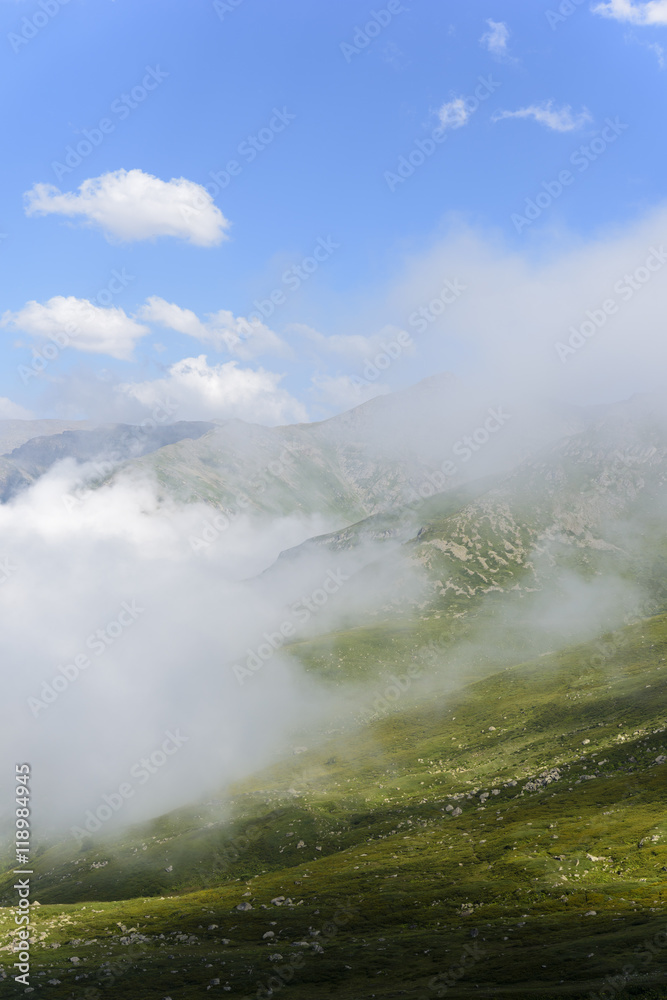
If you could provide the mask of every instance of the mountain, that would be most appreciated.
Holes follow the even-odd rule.
[[[504,997],[582,1000],[597,996],[663,998],[666,837],[664,787],[667,758],[667,412],[661,398],[649,396],[583,409],[529,401],[510,409],[471,398],[448,377],[438,377],[317,424],[270,428],[230,421],[219,425],[173,425],[173,437],[149,436],[136,454],[136,430],[123,427],[67,430],[25,441],[7,458],[14,473],[32,482],[61,457],[112,459],[95,484],[101,491],[119,476],[155,479],[162,498],[231,512],[250,511],[250,530],[275,516],[324,514],[338,527],[286,550],[247,587],[280,617],[300,595],[321,586],[324,567],[348,578],[280,649],[304,689],[321,692],[327,723],[302,715],[286,747],[255,774],[193,802],[141,825],[108,833],[93,822],[74,837],[38,837],[32,856],[35,934],[31,945],[34,983],[56,1000],[104,987],[129,1000],[191,1000],[202,995],[364,998]],[[0,964],[10,985],[15,897],[14,855],[7,847],[0,866]],[[214,559],[203,563],[213,598],[219,566]]]
[[[262,576],[275,591],[285,590],[296,575],[303,589],[316,587],[322,564],[335,565],[352,577],[343,593],[329,600],[334,614],[337,606],[358,607],[359,614],[346,610],[329,653],[314,653],[315,643],[308,647],[309,663],[313,655],[321,671],[328,662],[348,678],[359,672],[357,632],[348,640],[347,629],[365,630],[376,657],[387,655],[380,635],[398,629],[405,631],[415,619],[427,620],[453,643],[464,639],[488,642],[490,634],[497,649],[506,648],[507,662],[548,649],[566,637],[573,642],[581,628],[611,627],[627,611],[654,613],[667,605],[667,541],[664,528],[667,505],[667,423],[661,401],[647,397],[594,411],[586,427],[527,457],[511,471],[488,476],[370,517],[287,550]],[[402,582],[412,578],[420,581],[418,593],[401,587]],[[377,578],[396,581],[395,590],[377,585]],[[367,593],[377,593],[376,605],[369,608]],[[300,642],[288,648],[302,650]]]
[[[106,478],[112,468],[133,458],[151,453],[169,444],[186,439],[196,439],[212,429],[213,424],[200,422],[182,422],[147,428],[141,426],[117,425],[57,429],[50,426],[45,428],[40,425],[60,422],[27,422],[31,426],[23,431],[32,435],[0,458],[0,499],[4,501],[16,495],[48,471],[56,462],[69,458],[79,463],[96,462],[99,467],[99,477]],[[4,440],[19,440],[22,436],[18,429],[12,428]],[[54,432],[45,434],[38,432],[46,428]]]
[[[100,835],[38,848],[31,885],[35,903],[32,980],[57,1000],[108,986],[116,998],[192,1000],[206,992],[255,998],[284,990],[297,1000],[420,997],[502,997],[582,1000],[607,993],[609,981],[619,983],[618,997],[664,998],[663,948],[667,833],[663,805],[667,758],[667,616],[661,616],[546,658],[499,671],[489,664],[485,678],[439,695],[420,687],[420,670],[403,676],[403,694],[393,697],[380,685],[362,707],[371,718],[359,725],[344,719],[329,732],[303,731],[292,753],[230,791],[112,837]],[[15,874],[2,876],[1,963],[11,975]],[[434,650],[435,664],[444,669],[443,653]]]
[[[93,429],[98,425],[89,421],[66,421],[53,419],[33,420],[6,419],[0,421],[0,455],[4,455],[33,438],[58,434],[66,431]]]
[[[316,423],[269,428],[234,420],[225,422],[193,443],[183,442],[163,448],[142,460],[129,463],[127,470],[155,477],[164,493],[182,503],[206,502],[230,515],[245,511],[274,516],[290,513],[317,514],[337,519],[342,526],[404,504],[416,496],[436,493],[491,473],[509,470],[534,450],[582,427],[587,415],[580,409],[531,400],[513,414],[480,400],[450,375],[437,375],[392,395],[377,397],[343,414]],[[464,442],[476,433],[480,441],[493,441],[493,446],[483,447],[472,440],[470,449]],[[495,427],[493,433],[483,429],[488,421]]]

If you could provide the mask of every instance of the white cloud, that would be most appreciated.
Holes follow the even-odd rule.
[[[658,62],[659,67],[661,70],[665,68],[665,52],[664,47],[657,43],[651,43],[646,47],[655,54]]]
[[[26,215],[58,214],[72,217],[81,216],[90,224],[99,226],[107,237],[129,242],[164,236],[178,237],[198,246],[215,246],[225,239],[229,223],[215,205],[209,193],[201,186],[184,178],[174,178],[167,182],[137,169],[127,171],[123,169],[83,181],[77,193],[63,193],[53,185],[37,183],[26,195]]]
[[[495,234],[456,227],[436,246],[409,259],[404,280],[395,277],[376,299],[378,315],[408,315],[417,303],[428,303],[442,286],[442,275],[455,275],[469,289],[456,303],[455,325],[445,328],[446,313],[431,325],[434,332],[447,329],[447,337],[430,336],[427,353],[408,369],[411,380],[445,369],[486,386],[494,399],[557,398],[586,403],[622,398],[638,391],[662,391],[667,360],[667,342],[664,336],[664,318],[667,307],[667,202],[635,221],[585,240],[549,230],[548,213],[534,229],[524,230],[525,245],[521,248],[502,245]],[[563,363],[556,345],[573,337],[584,345]],[[600,313],[603,302],[617,310],[605,319]],[[602,325],[590,336],[591,313]],[[572,334],[585,324],[586,335]],[[656,260],[665,262],[654,274]],[[653,247],[657,252],[646,268]]]
[[[234,317],[231,311],[223,310],[208,315],[204,323],[193,311],[182,308],[157,296],[149,298],[138,314],[141,318],[195,338],[203,343],[211,344],[216,350],[227,350],[244,361],[269,353],[284,356],[291,354],[289,347],[269,328],[257,320],[248,320],[242,317]]]
[[[138,323],[118,307],[104,308],[93,304],[87,300],[74,297],[55,296],[43,304],[31,300],[18,312],[5,311],[0,322],[0,326],[24,332],[30,336],[55,339],[60,347],[71,347],[89,353],[105,354],[120,360],[131,360],[135,342],[149,332],[149,328]]]
[[[490,29],[480,39],[480,43],[486,47],[493,54],[499,56],[503,56],[507,54],[507,44],[509,37],[509,31],[505,22],[496,22],[488,18],[486,22]]]
[[[0,397],[0,419],[5,420],[30,420],[35,419],[35,415],[20,405],[15,403],[6,397]]]
[[[442,105],[438,112],[442,129],[450,128],[455,129],[464,126],[467,122],[472,112],[466,106],[465,97],[458,97]]]
[[[580,128],[585,124],[592,121],[591,115],[585,107],[577,115],[573,114],[571,106],[566,105],[559,109],[553,107],[553,101],[548,101],[538,105],[531,105],[515,111],[499,110],[492,117],[492,121],[496,122],[512,118],[530,118],[550,129],[560,132],[569,132]]]
[[[274,425],[294,421],[302,422],[308,419],[304,406],[279,385],[282,375],[260,369],[255,370],[238,368],[235,361],[209,366],[206,355],[184,359],[173,364],[164,378],[137,383],[125,383],[118,386],[116,392],[151,409],[169,399],[177,406],[178,419],[189,420],[222,419],[236,418],[255,423]]]
[[[593,12],[616,20],[641,26],[662,25],[667,25],[667,0],[650,0],[650,2],[636,3],[631,0],[608,0],[608,2],[599,3],[592,8]]]

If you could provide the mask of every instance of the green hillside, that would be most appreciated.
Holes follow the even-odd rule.
[[[615,997],[665,997],[667,830],[665,791],[667,776],[667,616],[658,616],[600,640],[495,672],[447,695],[418,696],[416,688],[390,702],[375,699],[374,719],[308,738],[308,748],[233,789],[230,802],[213,801],[170,814],[109,841],[92,838],[77,848],[72,840],[43,851],[36,861],[32,985],[45,997],[195,998],[202,995],[322,997],[358,1000],[368,997],[585,997],[613,988]],[[2,910],[3,962],[10,975],[13,910]],[[5,906],[13,902],[13,875],[6,875],[0,889]],[[16,984],[8,978],[0,982],[0,996],[16,996]]]

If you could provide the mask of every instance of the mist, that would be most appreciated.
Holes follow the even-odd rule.
[[[411,316],[415,350],[394,361],[386,378],[401,383],[424,371],[458,370],[411,389],[376,399],[332,422],[275,429],[281,441],[292,440],[286,480],[307,450],[304,427],[334,446],[357,435],[358,460],[391,471],[364,501],[370,514],[408,505],[401,531],[369,532],[355,545],[310,544],[291,555],[305,541],[345,529],[351,520],[326,508],[300,511],[281,516],[227,509],[227,516],[202,503],[178,504],[144,472],[119,470],[102,488],[93,483],[104,456],[89,465],[64,460],[0,510],[0,553],[4,559],[0,603],[6,623],[0,642],[8,676],[2,739],[7,752],[33,764],[36,818],[46,830],[63,832],[130,779],[134,790],[107,825],[136,822],[222,789],[288,751],[297,732],[353,717],[357,695],[370,704],[384,681],[352,685],[353,698],[314,678],[288,644],[407,611],[417,620],[431,597],[422,564],[405,559],[402,545],[419,529],[425,498],[489,478],[489,487],[566,438],[614,417],[612,402],[629,390],[657,386],[656,360],[664,349],[659,319],[664,297],[660,236],[667,214],[662,207],[631,225],[581,246],[561,232],[540,243],[526,233],[526,249],[509,252],[501,240],[454,222],[446,238],[404,262],[390,292],[368,293],[358,321],[378,327],[387,320]],[[607,531],[627,558],[623,572],[616,572],[611,555],[603,574],[588,580],[564,570],[545,575],[520,605],[510,601],[471,638],[456,639],[437,653],[411,693],[449,689],[497,662],[521,659],[591,637],[626,620],[630,608],[646,606],[646,596],[626,571],[653,521],[664,516],[663,506],[636,516],[607,514]],[[446,277],[465,290],[419,334],[416,303],[430,304]],[[352,394],[380,394],[390,386],[358,361]],[[656,397],[650,398],[650,420],[663,428],[664,414]],[[636,433],[632,448],[655,448],[655,435]],[[140,762],[154,754],[162,762],[149,773]],[[549,552],[538,547],[528,561],[549,562]],[[258,469],[266,458],[250,453],[243,461]],[[235,422],[231,431],[243,448],[244,427]],[[641,474],[626,462],[624,475]],[[209,416],[195,407],[186,416]],[[620,405],[618,426],[627,418]]]
[[[413,548],[431,496],[467,485],[473,492],[460,517],[474,524],[494,496],[501,501],[515,476],[541,477],[539,461],[567,434],[587,433],[601,421],[599,411],[517,408],[466,457],[456,447],[484,416],[478,396],[466,396],[455,381],[427,388],[421,411],[408,392],[349,416],[362,428],[366,453],[408,471],[385,495],[384,510],[404,506],[395,530],[371,519],[351,546],[345,518],[316,512],[271,516],[256,510],[228,517],[205,503],[178,504],[143,469],[119,467],[105,485],[98,485],[100,462],[77,464],[71,459],[58,463],[29,488],[0,508],[2,652],[8,675],[2,738],[5,751],[32,764],[36,820],[46,836],[82,828],[90,811],[112,812],[104,830],[148,818],[227,789],[235,781],[291,751],[296,736],[354,722],[362,705],[371,707],[396,675],[396,663],[385,668],[379,656],[376,677],[332,686],[331,678],[319,679],[299,660],[299,643],[362,624],[390,622],[395,615],[417,624],[435,597],[423,555]],[[546,537],[525,556],[533,577],[479,618],[474,635],[456,634],[432,648],[426,664],[409,684],[411,698],[450,691],[476,675],[586,639],[622,624],[648,597],[628,571],[640,556],[653,518],[665,516],[661,493],[652,507],[616,517],[613,500],[600,512],[599,531],[624,544],[600,543],[603,562],[584,576],[559,564],[554,554],[564,539]],[[630,453],[620,458],[625,485],[631,491],[665,456],[653,443],[665,430],[661,407],[638,408],[654,431],[629,437]],[[422,433],[435,413],[443,437]],[[602,420],[602,439],[610,448],[615,440]],[[402,666],[402,677],[415,659],[410,655]],[[610,419],[624,422],[625,407]],[[534,482],[524,502],[537,495]]]
[[[2,741],[6,756],[31,762],[34,778],[34,813],[41,830],[55,832],[83,822],[86,813],[128,780],[136,789],[115,818],[127,824],[194,800],[261,766],[289,744],[290,733],[306,719],[314,726],[327,713],[327,702],[317,687],[275,643],[260,675],[237,676],[250,651],[264,646],[289,621],[288,636],[297,637],[304,628],[331,628],[346,611],[345,579],[338,580],[338,561],[323,552],[308,576],[326,588],[326,608],[319,593],[301,590],[301,573],[281,577],[279,590],[254,580],[281,552],[334,526],[322,517],[235,518],[204,552],[191,544],[215,513],[196,504],[187,510],[157,499],[156,484],[121,477],[111,485],[94,490],[85,488],[86,468],[62,462],[18,498],[0,507],[0,546],[6,573],[0,592],[3,620],[2,657],[7,669]],[[180,735],[164,760],[144,779],[144,767],[138,767],[132,783],[131,767],[155,752],[159,761],[167,734]],[[330,589],[337,595],[336,612],[328,602]]]

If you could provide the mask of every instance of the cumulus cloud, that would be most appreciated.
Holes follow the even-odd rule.
[[[287,356],[291,353],[287,344],[273,331],[259,320],[248,320],[243,317],[235,317],[231,311],[223,310],[208,315],[203,322],[193,311],[180,307],[157,296],[149,298],[138,314],[143,319],[192,337],[203,343],[212,345],[217,351],[226,350],[243,360],[249,360],[264,354]]]
[[[218,420],[235,418],[257,423],[272,425],[307,420],[306,409],[288,391],[278,387],[283,375],[260,369],[238,368],[236,360],[216,365],[209,365],[205,355],[183,359],[173,364],[163,378],[141,382],[123,383],[115,388],[118,393],[151,409],[169,399],[176,408],[179,420]]]
[[[440,120],[441,127],[445,129],[456,129],[465,125],[469,119],[472,111],[466,107],[466,102],[464,97],[457,97],[441,106],[438,112],[438,116]]]
[[[607,0],[607,2],[598,3],[592,8],[593,12],[606,17],[640,26],[667,25],[667,0],[653,0],[637,3],[630,0]]]
[[[503,56],[507,54],[507,44],[509,37],[509,31],[505,22],[496,22],[488,18],[486,23],[490,29],[480,38],[480,43],[486,47],[488,51],[497,56]]]
[[[198,246],[210,247],[220,244],[225,237],[229,223],[214,203],[209,193],[200,185],[181,177],[166,182],[139,169],[120,170],[83,181],[77,193],[63,193],[53,185],[38,183],[25,195],[27,216],[56,214],[72,217],[82,217],[88,224],[100,227],[108,239],[130,242],[165,236],[180,238]]]
[[[525,119],[532,119],[538,123],[552,130],[559,132],[567,132],[579,129],[592,120],[590,113],[584,107],[579,113],[574,114],[571,105],[566,105],[560,108],[555,108],[551,100],[538,105],[531,105],[514,111],[504,110],[499,110],[493,114],[492,121],[497,122],[502,120],[514,118]]]
[[[12,401],[6,397],[0,397],[0,419],[5,420],[11,419],[30,420],[35,419],[35,415],[22,406]]]
[[[148,328],[127,315],[121,307],[100,307],[87,300],[74,297],[54,296],[45,303],[30,301],[20,310],[15,312],[5,311],[0,322],[0,326],[23,332],[34,337],[54,339],[61,347],[71,347],[88,353],[105,354],[120,360],[131,360],[135,342],[149,332]]]

